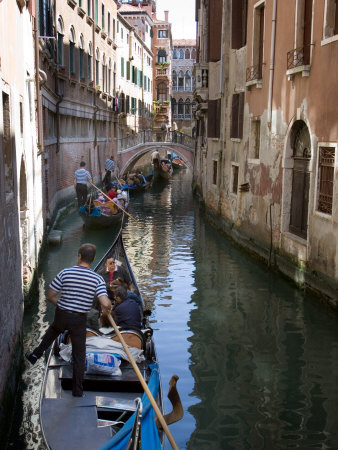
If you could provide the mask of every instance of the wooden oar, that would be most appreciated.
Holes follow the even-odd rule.
[[[116,206],[120,209],[127,215],[133,219],[137,224],[143,228],[145,228],[146,227],[130,214],[123,208],[121,206],[114,202]],[[89,182],[92,186],[98,190],[102,195],[108,199],[108,201],[112,201],[112,199],[106,194],[96,186],[93,183]]]
[[[124,350],[127,355],[130,362],[144,390],[154,410],[158,420],[160,422],[161,426],[166,434],[171,445],[174,450],[178,450],[178,447],[156,402],[153,396],[136,363],[117,326],[110,313],[107,313],[107,317],[113,328],[122,345]]]

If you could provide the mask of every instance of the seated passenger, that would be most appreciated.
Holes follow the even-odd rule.
[[[142,316],[140,306],[136,302],[136,301],[129,297],[125,288],[120,286],[115,289],[115,298],[116,304],[113,309],[112,314],[115,321],[118,326],[122,328],[135,328],[141,330],[142,326]]]
[[[114,299],[114,288],[113,281],[119,278],[125,283],[127,288],[131,289],[132,285],[132,281],[126,269],[122,265],[118,265],[114,257],[107,258],[104,271],[99,274],[105,279],[109,299]]]
[[[136,173],[135,178],[138,178],[140,182],[141,185],[146,184],[146,182],[145,178],[141,172],[139,171],[141,170],[136,170]]]
[[[109,198],[114,199],[116,196],[117,198],[117,192],[116,192],[117,190],[115,186],[113,186],[109,191],[107,195],[108,195]]]

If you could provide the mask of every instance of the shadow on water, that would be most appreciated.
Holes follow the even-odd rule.
[[[179,375],[178,387],[184,409],[184,419],[169,427],[180,449],[217,449],[338,448],[337,416],[338,412],[338,335],[337,318],[285,280],[269,272],[266,268],[233,245],[202,219],[191,195],[191,177],[188,171],[180,171],[167,183],[156,185],[146,192],[134,196],[129,211],[143,226],[128,218],[123,226],[125,247],[147,307],[152,310],[151,318],[161,372],[162,386],[166,394],[171,374]],[[49,283],[59,270],[76,262],[77,247],[84,242],[93,242],[97,247],[97,260],[101,258],[113,240],[113,231],[84,230],[79,215],[71,213],[62,223],[63,239],[61,247],[50,248],[42,263],[39,295],[31,309],[24,316],[24,346],[29,349],[37,343],[53,316],[54,307],[46,304],[44,293]],[[26,367],[22,380],[22,394],[16,408],[16,422],[9,449],[44,449],[38,418],[39,397],[45,362],[40,361],[33,367]],[[171,411],[169,400],[164,397],[165,412]]]

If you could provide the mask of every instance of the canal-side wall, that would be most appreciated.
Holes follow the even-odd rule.
[[[277,270],[283,275],[294,282],[299,288],[308,290],[317,295],[319,300],[333,309],[338,312],[338,303],[336,285],[335,280],[322,273],[313,271],[305,265],[303,261],[285,252],[281,249],[269,246],[263,241],[258,238],[254,238],[246,233],[235,225],[232,221],[221,215],[215,210],[205,203],[201,191],[195,183],[193,186],[194,195],[198,202],[201,210],[208,221],[210,223],[222,233],[231,239],[235,243],[254,257],[260,260],[273,270]]]

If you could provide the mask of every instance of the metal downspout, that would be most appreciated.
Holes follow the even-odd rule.
[[[39,77],[40,79],[39,66],[39,40],[37,24],[37,19],[35,16],[34,21],[34,45],[35,67],[35,77],[36,97],[37,119],[37,140],[38,156],[43,152],[43,133],[42,112],[42,106],[40,88],[40,82]]]
[[[277,0],[274,0],[273,7],[272,27],[271,36],[271,40],[270,63],[270,74],[269,85],[268,108],[268,112],[267,123],[269,128],[271,129],[272,113],[272,99],[273,93],[274,71],[275,48],[276,32],[276,27],[277,5]]]

